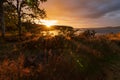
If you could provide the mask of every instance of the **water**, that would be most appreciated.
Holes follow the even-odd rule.
[[[119,33],[120,31],[120,27],[119,29],[117,28],[118,29],[114,28],[92,28],[86,29],[88,28],[84,29],[86,28],[82,29],[77,29],[80,31],[78,31],[74,34],[78,34],[77,35],[84,32],[86,30],[96,30],[94,31],[98,33],[95,34],[100,35],[104,34],[103,35],[105,34],[114,33]],[[43,31],[42,33],[45,35],[54,35],[52,36],[58,35],[59,31],[60,30],[52,30],[50,31]],[[76,30],[76,29],[75,28],[75,30]]]
[[[120,27],[119,29],[113,28],[91,28],[89,29],[80,29],[80,32],[84,32],[86,30],[94,30],[98,33],[96,34],[104,34],[115,33],[119,33],[120,31]]]
[[[116,33],[120,32],[120,29],[95,29],[96,32],[102,34],[115,33]]]

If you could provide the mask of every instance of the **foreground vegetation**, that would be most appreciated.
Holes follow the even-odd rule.
[[[120,79],[120,71],[119,73],[120,67],[120,53],[120,43],[118,40],[117,42],[110,40],[108,40],[108,36],[95,36],[91,37],[87,36],[87,38],[84,34],[76,35],[65,35],[60,34],[55,36],[45,35],[45,36],[41,34],[42,35],[36,36],[37,35],[26,37],[28,36],[24,36],[23,35],[22,40],[17,39],[17,37],[7,37],[3,40],[1,37],[0,42],[0,80],[115,80]]]

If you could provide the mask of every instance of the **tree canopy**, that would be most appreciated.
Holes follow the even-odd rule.
[[[19,32],[19,36],[21,36],[22,32],[22,27],[21,29],[22,25],[22,21],[23,22],[28,20],[32,22],[32,20],[33,22],[35,18],[40,18],[38,19],[43,18],[47,17],[46,16],[45,10],[39,6],[44,2],[48,0],[2,0],[1,2],[0,0],[0,4],[3,4],[1,5],[0,6],[4,8],[0,9],[1,13],[0,16],[1,14],[0,22],[2,23],[7,22],[7,24],[11,22],[17,26]],[[2,31],[3,32],[4,32],[3,34],[5,34],[5,25],[3,23],[1,27],[3,28]],[[5,17],[5,21],[4,19]]]

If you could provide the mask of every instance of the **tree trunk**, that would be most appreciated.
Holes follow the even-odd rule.
[[[0,1],[0,25],[2,32],[2,36],[4,39],[5,35],[5,27],[4,14],[4,9],[3,5],[3,1],[4,0]]]
[[[18,14],[18,26],[17,24],[19,31],[19,38],[21,39],[22,34],[21,25],[21,17],[19,12]]]
[[[18,21],[17,25],[19,34],[19,38],[20,40],[22,35],[21,24],[21,5],[19,0],[17,0],[17,13]]]

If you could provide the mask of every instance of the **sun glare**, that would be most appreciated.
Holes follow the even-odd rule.
[[[56,24],[58,21],[56,20],[40,20],[42,24],[46,25],[47,27],[51,27],[51,26]]]

